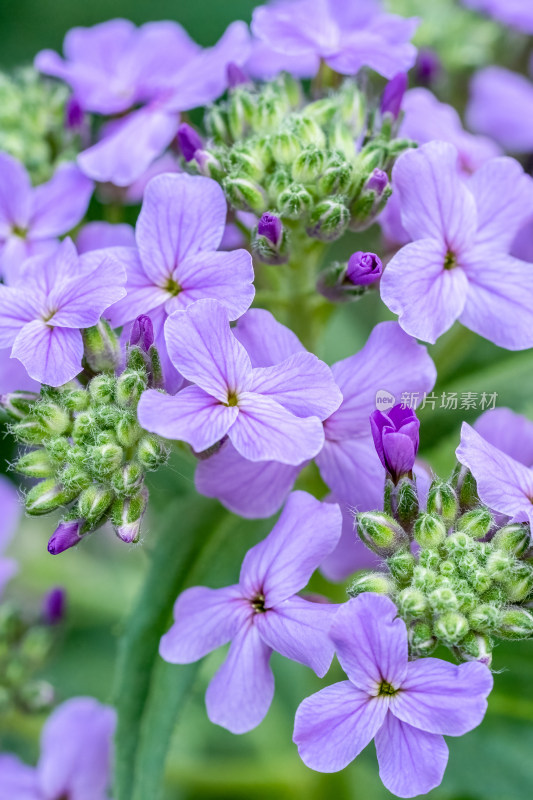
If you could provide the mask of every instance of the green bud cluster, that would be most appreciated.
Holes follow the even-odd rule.
[[[497,528],[491,511],[478,503],[472,507],[476,486],[465,473],[459,481],[445,482],[435,477],[430,487],[426,511],[419,511],[415,483],[409,479],[401,492],[393,494],[389,485],[385,489],[385,512],[365,512],[357,515],[358,535],[366,545],[385,560],[387,572],[359,573],[347,591],[352,597],[366,590],[389,595],[396,604],[400,615],[408,625],[411,654],[416,657],[427,655],[439,644],[449,647],[460,660],[480,660],[490,665],[495,639],[516,639],[533,638],[533,612],[530,607],[533,596],[533,563],[530,559],[531,533],[529,525],[516,523]],[[416,556],[412,551],[412,542],[418,545]]]
[[[118,536],[129,543],[139,540],[141,522],[147,503],[148,493],[145,487],[145,475],[165,463],[168,457],[167,449],[160,438],[143,430],[137,422],[137,405],[142,392],[149,386],[157,385],[157,359],[135,347],[129,347],[126,368],[119,376],[107,372],[92,378],[85,387],[74,381],[59,388],[43,387],[40,395],[27,404],[25,416],[20,415],[20,402],[12,415],[6,402],[3,407],[16,420],[11,426],[11,431],[20,443],[37,447],[21,455],[14,466],[24,476],[38,480],[25,497],[26,512],[34,516],[47,514],[60,508],[66,508],[65,521],[81,520],[80,534],[91,532],[110,519]]]
[[[299,83],[286,74],[272,81],[256,86],[245,84],[230,90],[228,97],[210,108],[206,116],[206,125],[210,138],[205,148],[188,166],[219,181],[224,189],[229,203],[234,209],[254,212],[257,216],[268,211],[280,217],[286,227],[305,231],[308,236],[327,242],[339,238],[347,229],[362,230],[370,225],[385,205],[391,190],[388,185],[380,194],[366,188],[366,183],[375,168],[389,172],[395,159],[412,144],[406,140],[395,139],[391,125],[383,126],[379,115],[374,114],[364,93],[350,80],[346,80],[338,90],[318,100],[308,101]],[[268,263],[278,263],[265,248],[264,242],[252,243],[254,253]]]
[[[49,180],[60,161],[73,161],[81,148],[78,135],[68,130],[65,124],[66,104],[69,94],[68,88],[59,82],[43,79],[32,68],[25,68],[12,75],[0,72],[0,150],[8,153],[22,162],[26,167],[34,183],[38,184]]]

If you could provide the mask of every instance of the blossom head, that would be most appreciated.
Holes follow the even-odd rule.
[[[377,453],[383,466],[396,484],[401,477],[412,472],[419,445],[419,421],[413,409],[397,405],[387,413],[376,410],[370,416],[371,431]]]
[[[351,255],[346,272],[346,277],[352,284],[362,286],[374,283],[379,280],[383,272],[383,265],[380,258],[376,254],[359,251]]]

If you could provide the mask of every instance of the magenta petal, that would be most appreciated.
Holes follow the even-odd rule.
[[[76,329],[51,327],[39,319],[28,323],[23,327],[15,340],[12,351],[12,357],[18,358],[22,362],[30,376],[39,382],[48,384],[52,386],[60,386],[73,379],[82,370],[83,343],[81,333]]]
[[[485,665],[475,662],[463,663],[458,666],[436,658],[422,658],[408,663],[406,676],[403,681],[401,689],[391,700],[390,710],[400,720],[428,732],[454,736],[461,736],[479,725],[484,717],[487,707],[487,697],[493,686],[493,679],[490,671]]]
[[[448,760],[448,748],[442,736],[424,732],[398,720],[393,714],[388,713],[382,727],[375,736],[375,742],[379,766],[380,777],[386,788],[398,797],[409,798],[425,794],[441,783]]]
[[[319,677],[323,677],[329,669],[334,653],[334,646],[328,634],[337,606],[309,601],[296,595],[278,604],[273,608],[254,617],[254,623],[266,644],[285,657],[303,664],[313,669]]]
[[[92,181],[85,176],[75,164],[64,164],[57,169],[50,181],[35,188],[33,196],[33,206],[30,225],[30,238],[42,239],[55,237],[66,233],[78,224],[86,212],[93,189]]]
[[[222,439],[234,423],[238,415],[238,408],[225,406],[197,386],[187,386],[175,395],[168,395],[152,389],[146,391],[142,394],[138,407],[138,419],[143,428],[166,438],[188,442],[196,452],[202,452],[215,444]]]
[[[296,710],[293,740],[297,746],[300,757],[307,766],[316,771],[328,773],[335,772],[343,769],[354,760],[378,732],[387,712],[387,703],[380,698],[372,698],[348,681],[343,681],[327,687],[305,699]]]
[[[37,770],[25,764],[16,757],[8,754],[0,754],[0,800],[42,800],[42,794],[38,782]]]
[[[330,635],[336,647],[337,656],[342,667],[355,686],[373,696],[377,696],[380,684],[384,680],[397,689],[401,686],[406,673],[408,654],[406,625],[397,615],[396,605],[387,597],[370,593],[364,593],[342,605],[336,615],[331,628]]]
[[[171,663],[182,664],[194,662],[231,640],[252,612],[249,603],[244,600],[238,586],[231,586],[219,589],[212,589],[200,586],[185,590],[177,599],[174,609],[174,623],[168,632],[161,639],[159,651],[162,658]]]
[[[235,337],[242,343],[249,355],[253,367],[270,367],[278,364],[296,353],[305,352],[305,349],[294,332],[276,320],[274,316],[268,310],[255,308],[250,310],[239,319],[234,330]]]
[[[241,249],[230,252],[202,252],[184,259],[174,271],[174,278],[182,289],[176,299],[183,308],[197,300],[205,298],[212,298],[221,302],[226,308],[230,319],[236,319],[246,312],[254,298],[255,290],[253,284],[254,274],[251,255],[245,250]]]
[[[274,606],[287,599],[306,586],[313,573],[336,545],[340,537],[342,520],[338,506],[321,502],[305,492],[296,491],[291,493],[280,517],[268,537],[247,552],[241,568],[240,585],[244,594],[252,599],[260,591],[265,595],[265,608]]]
[[[214,723],[220,725],[235,734],[245,733],[256,727],[264,718],[271,704],[274,692],[274,679],[269,663],[271,650],[263,641],[256,627],[250,623],[240,630],[234,638],[229,650],[228,656],[211,681],[206,693],[206,703],[208,718]]]

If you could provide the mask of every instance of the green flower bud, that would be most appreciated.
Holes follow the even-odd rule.
[[[205,117],[205,123],[207,131],[216,143],[224,143],[230,141],[230,135],[228,130],[227,117],[226,115],[219,106],[213,106],[207,110]]]
[[[43,444],[50,434],[46,431],[40,422],[34,419],[27,418],[22,421],[13,425],[11,431],[15,438],[21,443],[31,445],[38,445]]]
[[[98,523],[109,508],[113,500],[113,494],[111,490],[103,486],[97,485],[91,485],[81,493],[78,499],[78,508],[79,516],[86,520],[87,524],[91,527]]]
[[[0,396],[0,405],[9,417],[16,420],[23,420],[31,410],[36,401],[39,399],[39,395],[33,392],[21,391],[15,391]]]
[[[438,587],[428,594],[428,600],[431,607],[434,612],[440,614],[444,614],[450,611],[458,611],[460,606],[460,602],[453,590],[446,587]]]
[[[514,558],[501,550],[495,550],[489,556],[486,567],[487,572],[492,579],[497,582],[503,582],[510,579],[516,562]]]
[[[89,410],[78,414],[75,419],[72,430],[72,437],[75,442],[83,442],[91,439],[95,435],[98,428],[98,424],[95,415],[92,410]]]
[[[382,557],[389,557],[401,549],[407,549],[409,545],[409,540],[405,532],[391,516],[382,512],[365,512],[357,514],[356,518],[359,537],[368,547]]]
[[[157,469],[167,461],[169,453],[161,439],[153,435],[146,435],[140,441],[137,447],[136,457],[140,464],[148,471],[153,471]]]
[[[268,192],[274,203],[277,204],[279,195],[292,185],[292,179],[290,174],[285,168],[277,168],[275,171],[267,181]]]
[[[319,273],[316,287],[318,292],[332,303],[356,301],[369,291],[370,286],[357,286],[346,279],[347,267],[347,263],[334,261]]]
[[[429,513],[422,512],[416,520],[414,526],[414,539],[424,548],[438,548],[444,541],[446,537],[446,527],[440,518]]]
[[[516,640],[525,639],[533,637],[533,616],[532,612],[524,608],[516,607],[509,607],[501,612],[499,623],[495,631],[495,635],[502,639]]]
[[[333,198],[324,200],[316,205],[311,214],[307,228],[308,235],[323,241],[333,241],[339,238],[344,233],[347,228],[349,220],[349,213],[344,203],[337,199]]]
[[[270,141],[272,154],[275,161],[280,164],[291,166],[300,153],[302,148],[300,141],[296,135],[290,131],[282,131],[273,135]]]
[[[249,179],[237,176],[229,176],[223,180],[223,186],[229,203],[235,208],[260,214],[264,212],[268,206],[266,194],[262,187],[257,183]]]
[[[421,622],[417,622],[409,631],[409,644],[411,652],[415,655],[420,656],[427,656],[431,654],[437,645],[437,641],[433,635],[430,627],[428,624]]]
[[[147,505],[148,497],[148,493],[146,489],[142,489],[133,496],[128,498],[121,499],[117,499],[113,505],[111,514],[113,526],[118,537],[127,543],[136,543],[139,539],[142,519]]]
[[[480,539],[485,537],[488,533],[494,522],[493,517],[488,508],[483,507],[464,512],[458,519],[456,525],[457,530],[466,533],[474,539]]]
[[[530,546],[531,542],[531,533],[529,525],[516,523],[505,526],[497,531],[491,541],[493,547],[518,557],[522,556]]]
[[[231,172],[236,175],[251,179],[252,181],[259,182],[264,177],[265,171],[265,165],[263,161],[243,148],[231,150],[229,161]]]
[[[457,570],[456,566],[453,561],[448,560],[444,560],[439,565],[439,571],[444,577],[451,578],[456,574]]]
[[[73,466],[75,466],[79,469],[83,469],[87,462],[87,455],[86,448],[78,444],[74,444],[76,445],[71,445],[65,456],[64,460]]]
[[[469,632],[461,642],[459,646],[455,647],[454,651],[458,658],[463,661],[478,661],[490,668],[492,661],[492,652],[493,644],[490,637],[477,633]]]
[[[103,429],[114,430],[118,423],[122,417],[123,412],[114,405],[109,404],[107,405],[99,405],[93,408],[94,419],[99,429]]]
[[[120,343],[118,338],[112,328],[106,320],[102,319],[95,326],[82,330],[82,334],[84,345],[84,357],[90,369],[95,373],[110,372],[114,372],[119,367],[122,357]]]
[[[114,375],[99,375],[93,378],[88,385],[88,388],[91,399],[98,404],[110,404],[114,401],[116,381]]]
[[[470,580],[472,587],[477,594],[482,594],[488,590],[492,584],[492,579],[486,570],[481,569],[477,569],[472,573]]]
[[[353,178],[353,171],[351,165],[339,156],[330,159],[327,163],[322,174],[319,179],[317,185],[318,194],[321,196],[329,196],[340,193],[347,193]]]
[[[76,494],[57,483],[53,477],[40,482],[29,491],[25,500],[25,507],[28,514],[35,516],[47,514],[57,509],[71,501],[76,495]]]
[[[330,138],[330,145],[332,149],[341,153],[349,161],[354,161],[356,156],[356,151],[354,135],[349,126],[341,123],[338,123],[332,127]]]
[[[252,126],[255,131],[262,134],[271,132],[279,128],[288,109],[288,104],[282,100],[278,94],[264,94],[259,96],[252,120]]]
[[[254,111],[254,102],[249,91],[237,89],[231,92],[227,104],[227,123],[231,136],[235,141],[242,138],[253,117]]]
[[[142,483],[144,476],[144,471],[140,465],[134,461],[130,461],[112,475],[111,480],[112,488],[119,497],[129,496],[136,493]]]
[[[406,530],[410,531],[419,512],[419,504],[416,484],[412,479],[407,476],[402,476],[396,485],[390,478],[387,478],[385,485],[384,499],[385,509],[395,517]]]
[[[473,543],[472,539],[466,532],[458,532],[449,536],[444,540],[443,544],[450,557],[456,559],[461,558],[472,549]]]
[[[422,591],[411,587],[403,589],[398,595],[396,599],[396,604],[398,608],[400,615],[405,618],[418,618],[424,616],[428,609],[428,604],[425,596]]]
[[[58,464],[64,463],[70,453],[72,446],[67,437],[62,436],[49,439],[45,444],[45,448],[52,461]]]
[[[452,478],[452,482],[455,486],[461,509],[465,511],[474,507],[480,503],[477,491],[477,487],[476,482],[471,472],[465,467],[458,465],[455,470]]]
[[[394,590],[394,585],[389,577],[386,573],[371,571],[360,571],[355,577],[346,591],[351,597],[355,597],[362,593],[369,592],[385,595],[390,595]]]
[[[427,592],[435,588],[437,577],[437,573],[433,570],[423,566],[417,565],[414,570],[413,579],[413,586],[418,589],[424,592]]]
[[[116,425],[115,432],[119,444],[126,448],[132,447],[138,440],[142,433],[142,430],[137,421],[134,415],[126,412],[121,417]]]
[[[308,147],[299,154],[292,164],[292,177],[295,182],[302,183],[315,183],[323,171],[325,163],[325,156],[322,150],[315,147]]]
[[[45,449],[38,449],[27,453],[17,460],[14,467],[18,472],[26,476],[36,478],[48,478],[54,475],[55,469],[52,461]]]
[[[309,116],[296,116],[291,119],[291,128],[294,133],[302,143],[304,145],[313,145],[321,149],[326,148],[326,137],[322,129],[315,119]]]
[[[387,565],[391,574],[395,580],[400,586],[405,585],[410,582],[416,562],[412,553],[408,550],[400,550],[387,559]]]
[[[438,617],[434,624],[434,632],[436,637],[444,643],[448,645],[454,645],[460,642],[469,631],[468,621],[464,615],[455,611],[450,611]]]
[[[159,389],[164,387],[164,379],[160,356],[157,348],[154,344],[150,346],[148,351],[150,378],[149,384],[150,388]]]
[[[135,370],[125,370],[117,379],[115,395],[117,403],[123,407],[132,406],[136,406],[142,393],[147,387],[147,377],[145,373]]]
[[[504,602],[506,598],[505,590],[501,586],[493,584],[490,588],[481,595],[479,599],[484,603],[500,604]]]
[[[278,201],[278,207],[280,215],[291,219],[297,219],[308,214],[312,206],[313,200],[311,195],[304,186],[297,184],[293,184],[279,194]]]
[[[194,156],[196,162],[190,162],[191,164],[195,163],[200,174],[218,181],[221,183],[227,172],[221,163],[214,153],[204,150],[197,150]]]
[[[91,447],[89,450],[89,464],[91,472],[99,481],[109,477],[119,468],[122,463],[124,455],[123,449],[118,445],[111,443]]]
[[[420,566],[425,567],[436,572],[440,569],[441,559],[438,551],[434,550],[430,548],[425,548],[420,551],[419,556],[419,562]]]
[[[506,585],[509,601],[515,603],[525,601],[531,594],[533,590],[533,568],[528,564],[520,562],[514,566],[511,576]]]
[[[90,397],[87,391],[83,389],[75,389],[66,391],[62,394],[61,401],[66,409],[71,412],[78,412],[86,410],[89,405]]]
[[[70,465],[61,471],[58,477],[65,489],[75,496],[84,489],[88,487],[92,482],[92,478],[90,474],[84,470],[74,465]]]
[[[432,481],[428,495],[427,506],[428,513],[441,517],[445,525],[448,527],[453,524],[458,512],[459,505],[456,493],[452,485],[437,478]]]
[[[487,603],[482,603],[471,610],[468,616],[470,626],[474,631],[489,632],[494,630],[500,622],[501,610],[495,605]]]

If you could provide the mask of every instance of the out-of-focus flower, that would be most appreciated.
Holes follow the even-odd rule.
[[[470,87],[470,98],[466,113],[467,123],[472,129],[493,139],[508,151],[515,153],[530,153],[533,149],[533,82],[525,76],[498,66],[491,66],[477,72],[472,79]]]
[[[80,329],[96,325],[104,311],[112,304],[125,295],[123,286],[126,276],[122,267],[105,255],[105,251],[93,251],[78,257],[74,244],[67,238],[51,254],[36,256],[26,261],[21,268],[19,281],[13,286],[0,286],[0,347],[12,347],[11,356],[22,362],[31,378],[57,387],[74,378],[82,369],[83,342]]]
[[[0,529],[0,599],[6,584],[17,572],[17,565],[15,561],[4,556],[4,552],[12,538],[17,527],[21,512],[21,506],[16,489],[12,483],[4,476],[0,475],[0,507],[2,511]]]
[[[297,465],[316,455],[323,445],[324,437],[321,421],[340,406],[342,398],[328,366],[311,353],[298,353],[271,367],[253,368],[249,355],[230,329],[227,311],[222,304],[214,300],[199,300],[184,311],[175,311],[164,325],[168,354],[177,370],[194,385],[188,386],[172,397],[150,389],[142,395],[138,409],[139,422],[145,429],[168,438],[187,441],[197,453],[208,450],[227,436],[240,455],[252,462],[276,461],[290,465]]]
[[[0,754],[0,800],[46,800],[66,798],[73,800],[108,800],[111,771],[112,741],[116,724],[115,711],[91,698],[80,697],[66,701],[53,712],[45,724],[41,737],[41,754],[37,768],[29,767],[16,757],[8,754]]]
[[[341,516],[338,506],[321,502],[304,492],[293,492],[277,523],[267,538],[247,552],[242,565],[238,584],[220,589],[196,587],[187,590],[179,596],[174,609],[175,624],[161,640],[160,653],[166,661],[181,664],[193,662],[228,642],[232,642],[227,658],[210,683],[206,696],[207,713],[211,721],[237,733],[244,733],[256,727],[266,715],[274,694],[274,678],[268,661],[273,650],[292,660],[305,664],[322,677],[329,669],[334,649],[328,633],[337,606],[305,600],[296,593],[305,588],[312,574],[337,543],[341,529]]]
[[[0,273],[6,282],[12,283],[17,279],[22,262],[30,256],[50,252],[57,246],[57,237],[70,231],[84,216],[93,190],[93,183],[73,164],[64,164],[59,167],[50,181],[33,188],[29,176],[22,164],[6,153],[0,153]]]
[[[109,311],[110,320],[117,326],[133,321],[139,314],[149,314],[154,326],[155,340],[161,357],[168,391],[176,391],[182,381],[168,357],[164,336],[164,322],[173,311],[186,308],[193,302],[202,298],[213,298],[219,300],[227,310],[231,319],[236,319],[247,310],[254,297],[252,257],[243,249],[227,252],[216,251],[224,235],[227,206],[223,191],[215,181],[207,177],[180,174],[156,176],[149,184],[137,223],[135,235],[137,247],[115,248],[110,252],[127,270],[126,296]]]
[[[390,113],[396,119],[399,115],[402,105],[403,100],[408,84],[407,74],[404,72],[400,72],[389,81],[381,97],[380,109],[382,114]]]
[[[533,34],[533,7],[529,0],[463,0],[464,4],[471,8],[490,15],[510,26],[518,29],[526,33]]]
[[[487,442],[522,464],[533,467],[533,422],[526,417],[506,407],[498,407],[484,412],[476,421],[473,427]]]
[[[533,284],[530,265],[508,255],[517,232],[530,217],[533,203],[533,180],[524,173],[519,163],[509,158],[497,158],[486,163],[465,184],[457,172],[457,149],[445,142],[432,142],[403,155],[393,169],[393,179],[400,201],[403,226],[414,241],[401,249],[390,261],[380,284],[382,299],[391,310],[399,315],[400,325],[411,335],[432,343],[458,319],[467,327],[502,347],[513,351],[533,346]]]
[[[279,0],[270,4],[255,9],[252,18],[252,33],[278,52],[293,56],[315,57],[317,71],[320,58],[334,70],[342,74],[353,75],[366,65],[390,80],[399,72],[406,72],[415,63],[416,51],[410,40],[418,24],[417,19],[407,19],[383,12],[379,3],[370,0],[354,3],[341,3],[336,0]]]
[[[89,251],[121,246],[130,247],[135,247],[135,232],[131,225],[126,223],[114,224],[102,221],[96,221],[85,224],[78,232],[75,242],[77,250],[80,255]]]
[[[104,126],[100,141],[82,153],[77,160],[81,168],[87,175],[101,182],[109,181],[119,186],[130,186],[166,148],[175,137],[179,123],[179,113],[209,103],[221,94],[227,86],[226,65],[231,61],[243,64],[249,53],[249,31],[243,22],[234,22],[214,47],[204,50],[192,41],[181,26],[173,22],[156,22],[137,27],[127,20],[116,19],[88,28],[75,28],[69,31],[64,42],[65,61],[53,51],[45,50],[37,55],[35,65],[38,70],[66,81],[73,88],[77,101],[84,110],[104,115],[125,114]]]
[[[42,612],[45,622],[49,625],[56,625],[62,621],[65,615],[66,593],[62,587],[55,587],[46,594],[43,600]]]

